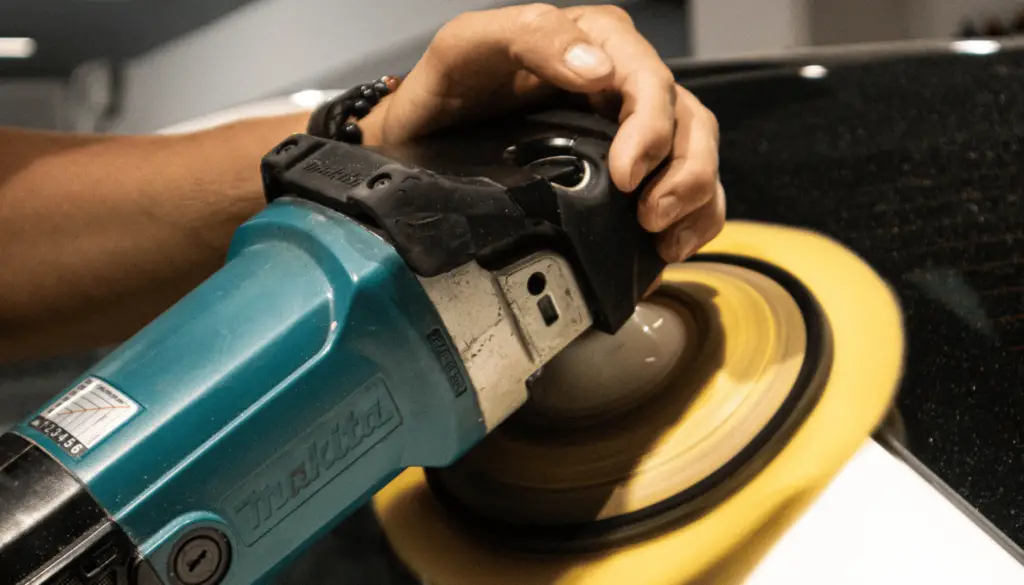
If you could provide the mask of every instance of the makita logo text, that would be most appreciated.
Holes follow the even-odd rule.
[[[302,166],[302,170],[318,174],[333,181],[340,182],[349,186],[354,187],[358,186],[365,181],[365,177],[359,173],[334,166],[327,162],[320,159],[313,158],[306,161]]]
[[[229,494],[225,500],[225,506],[233,516],[246,544],[252,544],[336,477],[401,424],[401,417],[383,381],[378,378],[365,385],[333,411],[321,419],[310,429]]]
[[[450,385],[456,397],[461,396],[466,390],[468,386],[457,361],[452,349],[440,329],[435,328],[427,334],[427,341],[444,370]]]

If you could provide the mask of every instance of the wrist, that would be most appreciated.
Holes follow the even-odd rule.
[[[178,215],[186,215],[180,223],[195,239],[220,252],[225,251],[236,228],[264,208],[265,204],[260,168],[261,158],[290,135],[305,132],[309,113],[300,112],[278,116],[242,120],[196,133],[170,138],[175,142],[172,150],[164,154],[165,172],[181,176],[180,181],[192,187],[171,200],[159,203],[175,207]]]

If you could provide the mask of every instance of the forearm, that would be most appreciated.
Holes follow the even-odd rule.
[[[303,130],[305,114],[247,121],[191,135],[175,136],[73,136],[0,129],[0,281],[0,361],[107,344],[124,339],[169,306],[222,265],[234,229],[264,206],[258,164],[263,154],[288,135]]]

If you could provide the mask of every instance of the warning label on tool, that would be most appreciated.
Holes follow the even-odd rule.
[[[40,431],[68,454],[76,458],[81,456],[132,418],[140,409],[139,405],[112,386],[100,380],[90,377],[81,382],[30,422],[30,426]]]

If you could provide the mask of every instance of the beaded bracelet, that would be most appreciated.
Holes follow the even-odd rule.
[[[311,116],[307,128],[307,134],[353,144],[362,144],[363,136],[357,121],[365,117],[387,95],[395,91],[400,83],[399,77],[385,76],[378,80],[353,87],[318,106]]]

